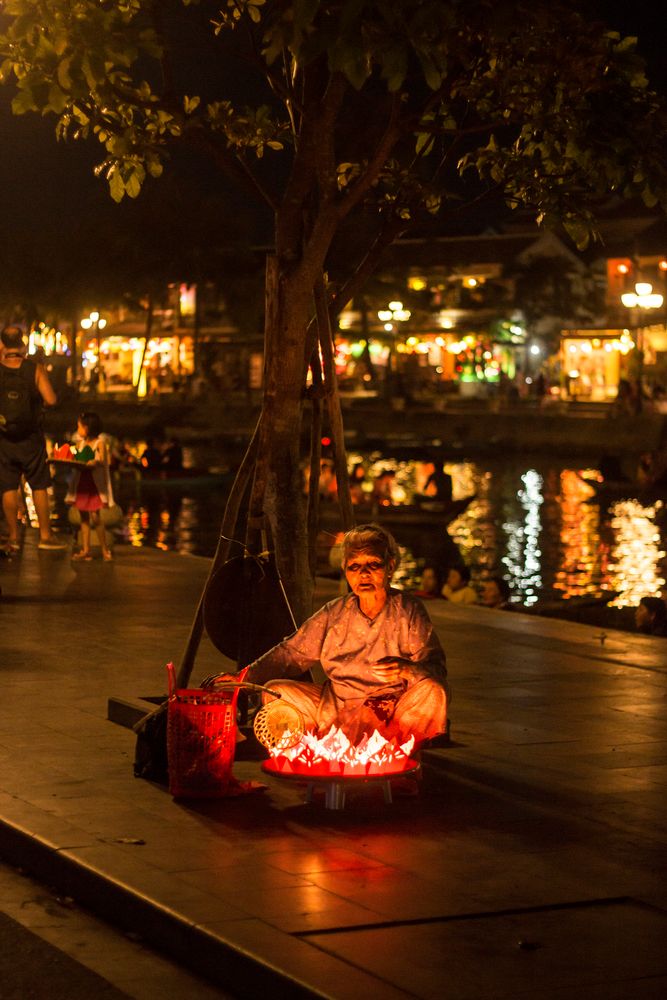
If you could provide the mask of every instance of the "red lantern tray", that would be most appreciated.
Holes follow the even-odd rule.
[[[389,765],[371,763],[363,764],[351,764],[322,760],[312,764],[297,760],[290,760],[283,756],[270,758],[262,763],[262,769],[267,773],[281,777],[312,781],[356,781],[383,780],[397,776],[405,776],[413,774],[420,769],[420,762],[407,756],[394,761]]]
[[[283,757],[278,757],[263,761],[262,768],[264,772],[282,780],[298,780],[307,782],[306,802],[312,802],[315,787],[323,789],[325,796],[325,808],[332,810],[341,810],[345,808],[346,789],[357,788],[362,785],[372,785],[381,787],[385,804],[390,805],[392,801],[391,778],[416,777],[420,769],[420,762],[412,758],[406,758],[392,770],[383,769],[378,765],[371,771],[371,765],[352,765],[344,774],[341,769],[346,766],[328,761],[321,761],[310,766],[303,763],[299,766]]]

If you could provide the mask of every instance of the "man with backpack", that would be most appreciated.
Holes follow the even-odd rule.
[[[65,543],[56,538],[51,531],[49,500],[47,490],[51,483],[42,424],[42,407],[56,404],[56,395],[44,368],[26,357],[27,350],[20,327],[6,326],[0,335],[1,354],[0,359],[0,491],[2,495],[2,506],[8,529],[8,538],[2,547],[6,555],[20,551],[18,532],[18,489],[23,475],[31,488],[38,520],[40,549],[65,549]]]

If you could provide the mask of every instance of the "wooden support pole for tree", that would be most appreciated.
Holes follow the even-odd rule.
[[[333,341],[325,282],[323,274],[316,282],[314,292],[318,332],[323,362],[325,393],[332,439],[334,445],[335,467],[342,529],[348,532],[354,525],[355,521],[349,486],[349,480],[340,397],[335,369],[333,350]]]
[[[319,518],[319,482],[321,467],[322,405],[321,401],[322,385],[322,371],[317,343],[311,357],[312,388],[311,401],[312,406],[311,422],[307,518],[307,525],[310,571],[314,581],[317,567],[317,538]]]
[[[234,541],[242,502],[247,490],[255,465],[260,435],[261,416],[235,478],[226,506],[215,554],[198,604],[188,640],[179,665],[176,683],[177,688],[187,688],[204,629],[203,612],[206,589],[217,571],[227,560]]]
[[[134,386],[135,391],[138,397],[141,383],[141,378],[148,345],[151,338],[154,312],[153,298],[150,294],[148,301],[148,305],[145,330],[144,341],[141,359],[137,372],[136,382]]]

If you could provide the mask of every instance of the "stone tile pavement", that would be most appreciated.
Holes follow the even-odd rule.
[[[343,813],[326,810],[321,799],[306,805],[303,789],[261,776],[258,761],[237,761],[236,777],[266,780],[267,789],[246,798],[176,803],[162,787],[133,777],[134,734],[107,719],[108,700],[157,697],[166,691],[165,663],[180,656],[208,566],[206,560],[117,545],[115,563],[71,564],[65,554],[39,552],[29,538],[21,556],[0,562],[0,680],[0,855],[30,870],[238,996],[358,998],[364,996],[500,1000],[504,998],[651,998],[667,995],[667,891],[665,877],[667,826],[667,641],[506,612],[428,605],[447,652],[452,686],[453,745],[426,755],[422,796],[385,805],[378,788],[352,794]],[[225,667],[221,655],[204,639],[193,680]],[[333,597],[333,586],[323,582],[319,598]]]

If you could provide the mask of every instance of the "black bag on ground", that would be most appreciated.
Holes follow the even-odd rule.
[[[166,785],[168,785],[167,732],[168,702],[165,701],[155,710],[141,719],[133,728],[137,735],[134,763],[134,776]]]

